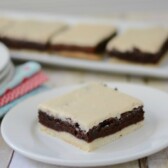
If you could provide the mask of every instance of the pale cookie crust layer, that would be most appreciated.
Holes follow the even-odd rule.
[[[75,52],[70,51],[72,52],[66,51],[59,51],[54,53],[61,55],[59,56],[63,56],[73,58],[83,59],[92,60],[102,60],[103,58],[103,56],[101,55],[95,54],[97,53],[93,54],[95,53],[89,53],[79,52],[75,51]]]
[[[64,132],[58,132],[49,128],[46,127],[40,124],[39,125],[40,129],[44,132],[49,134],[55,137],[61,138],[63,140],[85,151],[91,151],[104,145],[110,143],[115,140],[121,137],[134,131],[143,126],[144,122],[142,121],[135,124],[134,124],[125,128],[118,132],[114,134],[101,138],[99,138],[90,143],[88,143],[82,140],[78,139],[72,135],[68,133]]]
[[[119,35],[110,41],[109,42],[107,45],[107,51],[109,52],[114,49],[115,49],[121,52],[131,51],[135,48],[139,49],[142,52],[153,53],[153,54],[158,52],[161,48],[168,38],[168,29],[160,28],[148,28],[144,29],[130,29],[124,32],[120,35]]]
[[[44,112],[48,115],[53,117],[58,118],[64,121],[68,119],[68,118],[72,120],[73,123],[77,123],[79,124],[81,129],[87,131],[94,126],[98,125],[98,124],[106,119],[118,117],[119,119],[121,114],[130,111],[134,110],[133,109],[143,105],[142,101],[138,99],[131,96],[125,94],[117,90],[115,90],[101,83],[95,83],[88,85],[79,89],[77,89],[66,94],[55,98],[39,105],[39,111],[43,111]]]

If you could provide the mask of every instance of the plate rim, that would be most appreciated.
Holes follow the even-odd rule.
[[[1,70],[0,77],[0,81],[4,79],[6,76],[7,78],[8,73],[10,72],[11,66],[12,63],[10,61],[2,71]]]
[[[0,78],[0,87],[7,83],[8,82],[12,79],[15,73],[15,67],[11,61],[9,64],[9,68],[7,72],[6,73],[3,78]]]
[[[121,160],[120,159],[120,158],[115,160],[115,161],[110,162],[110,160],[103,160],[97,161],[99,160],[94,160],[91,162],[82,161],[80,160],[75,162],[66,159],[66,161],[65,161],[61,159],[54,159],[54,160],[49,157],[43,156],[36,154],[32,154],[31,152],[25,152],[25,151],[21,149],[21,150],[17,147],[16,147],[12,144],[10,142],[6,136],[4,130],[5,129],[4,127],[6,120],[7,117],[5,117],[11,114],[9,112],[4,118],[2,121],[1,126],[1,130],[2,136],[7,144],[19,153],[25,156],[34,160],[44,162],[42,163],[47,163],[56,165],[67,166],[74,166],[79,167],[84,166],[82,167],[97,166],[113,165],[116,164],[123,163],[134,160],[139,159],[146,156],[153,154],[163,149],[168,146],[168,141],[165,143],[159,146],[162,146],[154,149],[155,150],[150,151],[146,150],[140,154],[139,153],[135,154],[132,154],[131,158],[130,155]],[[112,85],[125,85],[124,87],[128,85],[130,86],[146,88],[151,89],[155,91],[159,91],[160,93],[165,95],[168,96],[168,95],[166,92],[156,89],[152,87],[146,86],[139,84],[129,84],[125,82],[102,82]],[[54,90],[56,90],[75,87],[81,86],[86,84],[79,84],[75,85],[71,85],[62,87],[55,88],[48,91],[46,91],[42,93],[41,94],[48,94]],[[27,102],[32,98],[29,98],[25,100],[22,102]],[[20,106],[21,103],[14,107],[12,111],[19,106]],[[40,94],[38,94],[34,97],[38,97]],[[95,163],[96,161],[96,165]]]

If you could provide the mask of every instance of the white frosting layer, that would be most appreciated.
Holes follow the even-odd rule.
[[[66,45],[71,45],[83,47],[94,47],[98,45],[101,41],[109,37],[115,33],[116,31],[116,30],[113,26],[105,25],[92,25],[84,24],[80,24],[72,27],[66,31],[65,31],[57,36],[54,36],[51,40],[51,44],[55,45],[59,44]]]
[[[27,20],[23,21],[17,21],[13,26],[12,24],[11,28],[4,31],[3,32],[2,36],[3,36],[13,39],[27,41],[40,43],[44,43],[48,42],[48,41],[53,34],[57,34],[60,30],[64,29],[67,26],[63,23],[59,22],[44,22],[32,20]]]
[[[124,32],[123,34],[119,35],[110,41],[109,42],[107,45],[107,51],[111,51],[112,49],[116,49],[121,52],[129,51],[133,51],[133,50],[135,47],[140,50],[144,52],[154,53],[158,52],[168,37],[168,29],[158,28],[150,28],[146,29],[130,29]]]
[[[95,83],[97,84],[91,84],[82,88],[76,90],[64,95],[48,101],[39,105],[39,110],[45,112],[49,115],[63,120],[67,120],[69,118],[74,122],[80,123],[79,124],[81,129],[87,131],[94,126],[98,125],[101,122],[111,117],[117,117],[119,118],[121,114],[125,112],[130,111],[134,108],[141,106],[142,106],[143,103],[139,100],[135,98],[118,91],[113,90],[113,89],[103,85],[104,84]]]

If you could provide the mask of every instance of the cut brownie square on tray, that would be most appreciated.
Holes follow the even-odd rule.
[[[110,41],[109,42],[106,49],[108,54],[112,57],[114,57],[125,60],[140,63],[155,63],[159,62],[159,61],[168,50],[168,29],[160,28],[143,28],[139,29],[129,29],[119,35],[115,38]]]
[[[75,57],[79,57],[80,58],[84,57],[84,54],[93,56],[95,54],[103,52],[105,49],[106,44],[116,33],[116,29],[115,27],[110,25],[90,24],[79,24],[73,26],[65,31],[51,38],[50,45],[50,49],[53,51],[58,52],[64,55],[71,56],[75,55]]]
[[[43,50],[47,50],[48,42],[52,35],[55,34],[56,34],[62,30],[66,27],[66,24],[59,22],[49,22],[45,21],[27,20],[17,20],[11,27],[5,30],[0,33],[0,40],[6,44],[8,46],[12,48],[21,49],[28,49]]]

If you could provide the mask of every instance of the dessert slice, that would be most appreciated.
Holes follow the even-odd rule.
[[[31,20],[17,20],[11,27],[0,33],[0,40],[6,44],[8,46],[12,48],[23,49],[30,49],[43,50],[47,49],[48,42],[52,35],[55,34],[56,34],[66,27],[67,26],[63,23],[59,22],[46,22]]]
[[[143,103],[139,100],[135,98],[125,94],[115,89],[113,89],[104,84],[91,84],[61,96],[48,101],[39,105],[39,109],[38,115],[40,126],[43,131],[60,138],[76,146],[85,151],[90,151],[108,143],[109,143],[123,135],[124,135],[138,128],[142,125],[144,118]]]
[[[110,38],[111,38],[116,34],[116,30],[117,29],[112,26],[108,25],[83,24],[79,24],[73,26],[60,34],[52,37],[50,43],[50,49],[53,51],[61,53],[62,55],[71,56],[82,58],[89,56],[94,58],[94,56],[98,56],[97,53],[102,53],[105,49],[106,44]]]
[[[110,56],[115,57],[129,61],[140,63],[157,63],[161,58],[168,50],[168,31],[167,29],[159,28],[148,28],[146,29],[131,29],[124,32],[120,35],[110,41],[107,45],[107,51]]]

